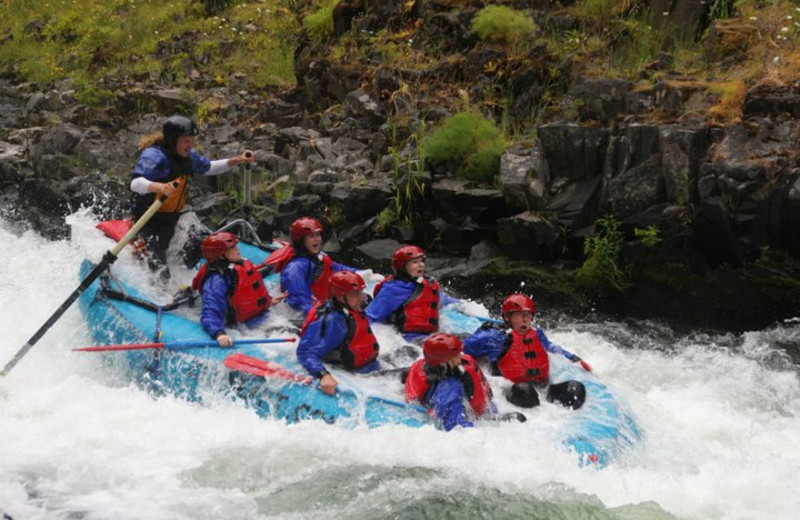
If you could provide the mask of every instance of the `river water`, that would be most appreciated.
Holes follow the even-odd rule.
[[[800,478],[800,391],[798,362],[792,358],[800,345],[800,318],[741,335],[683,335],[652,323],[578,322],[560,320],[547,330],[551,339],[588,359],[604,382],[631,408],[646,436],[642,447],[604,469],[581,468],[558,444],[517,424],[495,423],[445,434],[432,428],[411,429],[397,426],[347,429],[316,422],[291,425],[259,418],[239,404],[220,399],[200,405],[169,397],[156,398],[123,380],[91,354],[70,352],[72,348],[93,344],[76,304],[56,323],[9,375],[0,381],[0,510],[13,519],[381,519],[385,518],[666,519],[795,519],[800,506],[796,485]],[[0,332],[0,364],[4,365],[77,286],[80,260],[111,246],[92,230],[91,215],[72,216],[73,240],[53,242],[17,228],[8,217],[0,220]],[[543,407],[541,413],[569,413]]]

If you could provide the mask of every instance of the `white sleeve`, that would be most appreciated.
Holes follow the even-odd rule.
[[[139,176],[132,179],[130,185],[130,189],[135,193],[143,195],[148,193],[148,188],[152,182],[141,176]]]
[[[210,176],[219,175],[228,171],[230,168],[228,165],[228,159],[221,159],[217,160],[211,161],[209,170],[204,174]]]

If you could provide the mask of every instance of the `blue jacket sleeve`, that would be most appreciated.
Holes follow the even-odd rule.
[[[202,294],[201,325],[208,334],[213,337],[218,332],[225,331],[226,320],[228,304],[228,285],[222,275],[215,273],[211,273],[203,283]]]
[[[192,170],[195,174],[202,175],[209,171],[211,166],[211,162],[209,158],[196,152],[195,150],[190,150],[190,159],[192,166]]]
[[[474,333],[463,340],[464,352],[475,358],[486,357],[493,362],[497,360],[504,348],[507,335],[504,331],[493,328],[487,328],[480,327]]]
[[[160,181],[168,176],[170,172],[170,168],[168,158],[160,148],[156,147],[148,147],[142,151],[131,174],[131,177],[143,177],[151,181]]]
[[[467,420],[464,404],[464,392],[463,383],[459,380],[455,378],[449,378],[439,382],[430,393],[428,398],[429,406],[433,409],[436,417],[445,431],[449,431],[457,426],[466,427],[473,427],[473,423]]]
[[[461,300],[458,299],[451,296],[443,291],[441,291],[441,305],[443,306],[455,304],[460,302]]]
[[[355,272],[359,270],[359,269],[341,264],[336,262],[332,262],[331,267],[332,272],[347,271],[351,271]]]
[[[563,355],[563,356],[571,361],[577,361],[579,357],[556,344],[551,342],[547,337],[544,332],[541,328],[537,328],[537,335],[540,341],[546,350],[551,353]]]
[[[412,293],[414,289],[414,282],[391,280],[384,284],[379,292],[365,309],[365,313],[371,322],[385,322],[408,298]]]
[[[281,272],[281,286],[283,290],[288,291],[289,294],[285,301],[293,308],[303,313],[304,315],[308,313],[312,306],[312,295],[310,283],[310,259],[302,257],[296,257],[289,262]]]
[[[347,329],[344,318],[340,313],[330,312],[308,324],[306,329],[300,339],[296,352],[299,363],[314,377],[319,378],[324,367],[322,359],[330,353],[342,342]],[[323,320],[326,321],[323,328]]]

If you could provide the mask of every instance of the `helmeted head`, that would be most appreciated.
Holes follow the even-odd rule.
[[[361,311],[364,292],[363,291],[366,285],[362,277],[356,273],[351,271],[339,271],[332,275],[329,282],[329,291],[331,296],[350,309],[356,311]]]
[[[401,247],[394,252],[391,259],[392,267],[395,274],[403,274],[406,264],[412,260],[425,257],[425,253],[423,249],[417,246],[411,245]]]
[[[239,240],[236,236],[228,232],[215,232],[206,237],[201,244],[201,251],[204,258],[210,263],[216,261],[221,257],[231,248],[237,245]]]
[[[329,290],[331,295],[341,297],[350,292],[359,292],[363,291],[366,285],[362,277],[354,271],[339,271],[332,275],[329,282]]]
[[[193,120],[181,115],[173,115],[166,120],[162,125],[162,132],[166,148],[170,151],[176,151],[176,146],[180,137],[187,136],[193,137],[199,135],[199,129]]]
[[[322,225],[318,220],[310,217],[301,217],[293,222],[290,227],[290,236],[293,244],[299,244],[305,236],[315,233],[322,233],[323,229]]]
[[[536,309],[533,300],[529,297],[523,294],[515,293],[517,294],[512,294],[505,298],[501,306],[501,315],[506,323],[510,323],[510,317],[513,312],[525,311],[535,315]]]
[[[452,334],[442,333],[435,333],[425,339],[422,345],[424,358],[428,365],[435,366],[446,363],[462,352],[462,343],[458,336]]]

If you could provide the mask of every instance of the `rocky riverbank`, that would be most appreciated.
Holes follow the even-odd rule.
[[[415,69],[391,67],[377,57],[362,53],[349,60],[333,61],[328,54],[336,38],[326,43],[301,41],[295,54],[296,89],[255,92],[237,86],[209,87],[199,81],[191,101],[179,90],[158,82],[114,81],[114,101],[101,107],[78,104],[67,84],[43,86],[6,79],[0,82],[0,203],[11,220],[24,221],[47,237],[65,238],[64,216],[81,205],[93,205],[102,216],[119,217],[127,210],[129,176],[139,137],[158,128],[163,117],[176,112],[196,114],[199,106],[215,106],[198,144],[212,159],[252,148],[259,161],[252,171],[252,207],[243,207],[243,173],[195,184],[194,208],[210,228],[246,213],[264,238],[281,234],[298,215],[314,214],[335,230],[329,247],[387,270],[385,259],[397,243],[417,243],[437,257],[435,274],[463,294],[493,302],[510,290],[531,291],[545,310],[661,319],[683,327],[743,331],[800,316],[800,84],[757,85],[746,92],[740,120],[719,124],[706,115],[716,99],[683,72],[670,69],[670,56],[642,71],[665,71],[648,89],[630,81],[593,76],[571,64],[559,103],[538,114],[531,132],[510,142],[501,155],[498,174],[489,184],[463,178],[454,162],[424,161],[419,152],[423,135],[453,115],[465,95],[480,112],[498,119],[487,101],[490,91],[513,91],[507,114],[520,127],[530,107],[553,87],[550,56],[535,48],[525,60],[512,57],[506,48],[468,37],[447,39],[436,64]],[[334,12],[340,39],[352,29],[375,31],[400,25],[420,27],[417,37],[428,42],[470,33],[465,24],[478,9],[433,2],[415,11],[396,11],[387,2],[360,4],[357,16]]]

